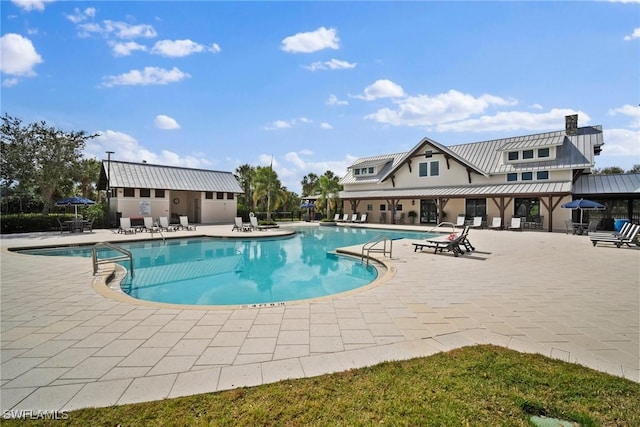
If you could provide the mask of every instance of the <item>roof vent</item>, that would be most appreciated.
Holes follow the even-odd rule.
[[[575,115],[571,115],[565,116],[565,130],[567,135],[574,135],[577,133],[578,123],[578,114],[573,114]]]
[[[425,154],[425,158],[431,158],[433,155],[433,151],[431,150],[427,150],[426,152],[425,150],[424,156]]]

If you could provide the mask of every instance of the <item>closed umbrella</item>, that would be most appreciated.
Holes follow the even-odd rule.
[[[561,205],[561,208],[572,209],[572,210],[579,209],[580,211],[580,223],[584,222],[583,221],[583,210],[603,210],[607,208],[603,205],[595,201],[584,199],[578,199]]]
[[[73,196],[75,197],[70,197],[61,199],[55,202],[55,206],[74,206],[75,210],[75,216],[78,217],[78,206],[86,206],[96,204],[93,200],[86,198],[78,196]]]

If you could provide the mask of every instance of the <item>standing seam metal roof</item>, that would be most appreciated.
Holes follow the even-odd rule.
[[[107,176],[109,169],[111,174],[109,183],[112,188],[143,188],[190,191],[208,191],[238,193],[243,192],[236,178],[231,172],[227,172],[156,165],[141,163],[134,163],[115,161],[111,161],[109,166],[104,160],[99,184],[100,189],[105,189]]]

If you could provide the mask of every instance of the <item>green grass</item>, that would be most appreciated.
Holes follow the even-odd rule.
[[[310,425],[327,426],[343,425],[444,426],[530,426],[530,415],[542,415],[576,422],[582,426],[640,426],[640,384],[583,367],[537,355],[523,354],[495,346],[476,346],[407,361],[387,362],[371,367],[311,378],[284,381],[261,386],[139,404],[72,411],[67,421],[40,421],[27,423],[23,420],[3,421],[3,426],[21,425],[134,426],[148,425],[159,426],[243,426],[267,425],[290,426]]]

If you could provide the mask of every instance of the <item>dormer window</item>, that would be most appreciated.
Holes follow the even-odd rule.
[[[547,158],[550,156],[550,152],[549,148],[541,148],[539,149],[538,150],[538,158]]]
[[[522,158],[525,159],[533,159],[534,157],[534,151],[532,150],[524,150],[522,153]]]
[[[515,151],[512,151],[508,153],[508,160],[510,161],[514,161],[519,159],[519,152]]]
[[[375,175],[375,167],[371,166],[371,167],[353,168],[353,174],[356,176],[371,175]]]

